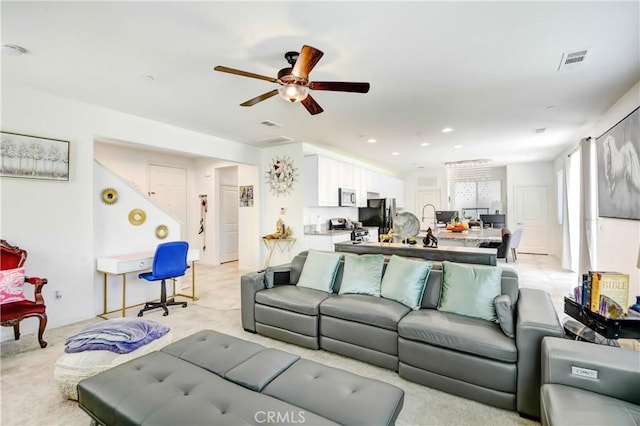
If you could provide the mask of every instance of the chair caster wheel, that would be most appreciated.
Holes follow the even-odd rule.
[[[168,316],[169,313],[168,312],[164,312],[163,315],[164,316]]]
[[[187,307],[187,303],[183,303],[182,306],[182,308],[186,308]]]
[[[143,316],[143,312],[139,312],[137,315],[138,317],[142,317]]]

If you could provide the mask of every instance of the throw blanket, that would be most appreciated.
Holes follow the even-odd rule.
[[[140,318],[123,318],[108,320],[88,327],[79,333],[66,339],[65,342],[66,347],[64,352],[71,353],[80,352],[90,350],[108,350],[120,354],[124,354],[129,353],[150,342],[163,336],[170,331],[169,327],[154,321]]]

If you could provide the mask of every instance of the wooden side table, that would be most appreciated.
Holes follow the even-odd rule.
[[[290,251],[291,247],[295,244],[296,240],[295,238],[291,238],[271,239],[262,237],[262,239],[264,244],[267,249],[268,254],[265,263],[264,267],[265,269],[269,266],[271,258],[276,247],[278,247],[283,254],[286,251]]]

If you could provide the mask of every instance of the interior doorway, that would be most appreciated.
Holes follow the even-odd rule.
[[[157,205],[177,219],[182,223],[180,230],[180,240],[187,241],[188,222],[187,207],[187,172],[186,168],[168,166],[153,164],[149,164],[149,196]]]
[[[217,168],[216,173],[218,201],[218,236],[219,262],[224,263],[239,260],[239,199],[238,176],[238,166],[230,166]]]
[[[548,254],[548,213],[547,186],[515,186],[515,220],[517,229],[523,229],[522,238],[517,252],[539,254]]]

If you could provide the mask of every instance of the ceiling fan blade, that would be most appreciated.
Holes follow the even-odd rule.
[[[314,90],[337,91],[346,92],[367,93],[370,88],[370,83],[354,82],[311,82],[308,87]]]
[[[301,78],[308,79],[308,74],[314,67],[323,55],[323,52],[308,45],[304,45],[296,61],[292,71],[293,75]]]
[[[323,112],[323,110],[321,106],[309,95],[305,98],[301,102],[307,110],[311,115],[315,115]]]
[[[275,78],[269,77],[248,72],[222,66],[215,66],[214,70],[247,77],[259,79],[275,83],[278,81]]]
[[[278,92],[277,88],[273,90],[265,93],[249,100],[241,104],[240,105],[240,106],[249,107],[254,105],[260,102],[270,98],[278,93]]]

